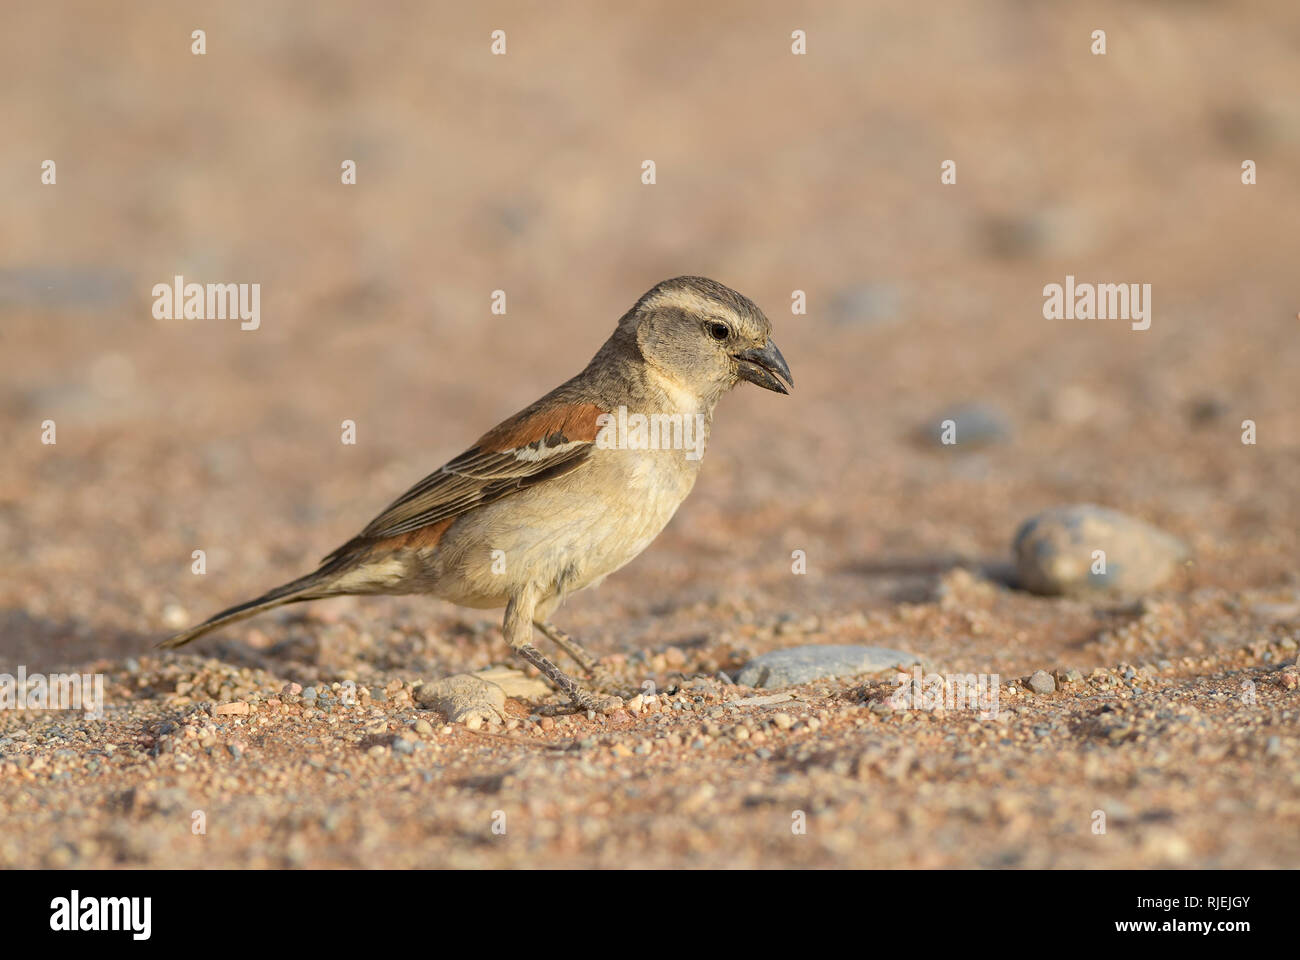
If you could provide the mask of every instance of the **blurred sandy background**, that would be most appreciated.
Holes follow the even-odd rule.
[[[172,618],[199,617],[306,570],[414,481],[586,362],[633,300],[658,280],[685,273],[708,275],[744,292],[768,312],[798,385],[788,399],[745,387],[723,402],[701,482],[659,542],[599,590],[573,598],[560,621],[603,651],[711,642],[748,624],[891,611],[901,601],[924,602],[946,564],[1001,561],[1022,518],[1060,502],[1099,502],[1151,520],[1193,544],[1196,560],[1168,590],[1175,605],[1212,591],[1284,603],[1296,599],[1299,447],[1300,9],[1293,2],[1040,3],[1010,0],[934,10],[914,2],[665,4],[36,3],[13,6],[0,37],[0,384],[0,641],[6,658],[34,669],[146,654]],[[1031,670],[1066,650],[1081,668],[1115,661],[1088,609],[1013,594],[991,634],[951,628],[912,637],[913,646],[960,669]],[[261,330],[241,333],[237,321],[154,321],[150,289],[180,273],[192,281],[261,283]],[[1152,284],[1151,330],[1114,320],[1044,321],[1042,287],[1069,274],[1086,281]],[[348,617],[441,630],[498,617],[413,598],[330,601]],[[916,435],[963,402],[1001,411],[1001,439],[978,449],[944,449]],[[1195,621],[1169,636],[1166,656],[1205,648]],[[504,644],[490,633],[475,658],[505,660]],[[508,55],[489,55],[491,30],[507,31]],[[358,445],[339,444],[341,420],[357,421]],[[791,30],[807,30],[808,55],[791,55]],[[1258,422],[1258,445],[1240,444],[1242,419]],[[1108,55],[1089,53],[1093,29],[1107,30]],[[207,576],[189,573],[193,549],[207,550]],[[790,575],[794,549],[808,552],[808,576]],[[958,184],[940,185],[940,162],[957,161]],[[357,185],[340,185],[340,162],[357,161]],[[1258,185],[1240,184],[1242,160],[1258,163]],[[790,315],[794,289],[807,291],[808,315]],[[206,30],[207,55],[191,55],[191,30]],[[509,314],[492,316],[489,296],[505,289]],[[39,443],[45,418],[57,421],[57,446]],[[57,162],[57,186],[40,184],[45,159]],[[644,159],[657,162],[657,185],[640,183]],[[280,640],[283,620],[250,624]]]

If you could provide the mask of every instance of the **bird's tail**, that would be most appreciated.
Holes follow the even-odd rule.
[[[178,648],[212,631],[233,623],[255,616],[267,610],[287,604],[323,598],[334,595],[330,588],[333,572],[328,565],[310,574],[275,588],[256,598],[237,605],[216,614],[186,631],[178,633],[158,643],[159,648]]]

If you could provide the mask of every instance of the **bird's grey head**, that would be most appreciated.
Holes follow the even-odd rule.
[[[682,385],[697,390],[701,395],[722,393],[742,379],[786,395],[794,381],[784,358],[771,338],[771,322],[752,301],[721,283],[706,278],[685,276],[663,281],[648,291],[620,321],[620,332],[633,336],[642,356],[652,367]]]

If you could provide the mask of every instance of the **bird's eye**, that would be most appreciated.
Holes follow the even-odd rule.
[[[707,326],[707,331],[712,338],[717,341],[724,341],[729,338],[731,331],[727,324],[719,321],[712,321]]]

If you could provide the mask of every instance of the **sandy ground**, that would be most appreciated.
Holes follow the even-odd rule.
[[[50,4],[15,9],[0,41],[5,116],[0,237],[0,672],[101,671],[109,704],[102,720],[72,712],[0,711],[0,866],[1290,866],[1300,860],[1300,710],[1294,668],[1300,636],[1300,360],[1296,209],[1300,209],[1300,9],[1260,3],[979,4],[939,17],[911,3],[598,9],[576,4],[370,13],[340,5]],[[630,303],[658,279],[704,273],[740,289],[767,310],[798,383],[790,398],[743,387],[722,403],[699,485],[671,525],[642,558],[561,610],[559,623],[610,660],[621,681],[659,693],[637,713],[550,718],[538,697],[512,698],[506,723],[469,730],[418,706],[415,683],[510,662],[495,616],[417,598],[337,600],[261,617],[172,656],[151,649],[168,631],[307,570],[415,480],[585,363]],[[1074,501],[1105,504],[1156,524],[1189,544],[1193,560],[1148,596],[1072,600],[1031,596],[1006,583],[1011,536],[1029,514]],[[914,651],[931,670],[1003,676],[1077,670],[1051,694],[1004,690],[999,714],[887,710],[888,673],[799,686],[779,704],[726,682],[754,654],[804,643],[868,643]],[[150,288],[174,277],[262,284],[262,324],[153,319]],[[1042,288],[1065,278],[1153,284],[1152,328],[1134,332],[1124,320],[1044,320]],[[1006,425],[996,443],[942,447],[917,436],[962,402],[1000,410]],[[790,55],[794,28],[808,30],[808,56]],[[358,162],[357,185],[338,183],[343,159]],[[489,54],[495,28],[508,31],[507,56]],[[942,160],[958,162],[958,184],[939,184]],[[190,54],[190,31],[203,27],[209,53]],[[1089,33],[1101,27],[1110,52],[1091,56]],[[508,291],[507,315],[489,312],[494,289]],[[808,314],[791,315],[791,291],[807,292]],[[1241,184],[1242,160],[1257,162],[1258,184]],[[340,444],[342,420],[356,421],[358,443]],[[40,184],[41,161],[53,158],[57,185]]]

